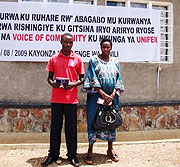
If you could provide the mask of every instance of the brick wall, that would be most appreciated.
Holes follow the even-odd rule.
[[[175,129],[180,129],[180,105],[172,105],[170,106],[148,106],[144,107],[144,106],[121,107],[120,112],[123,118],[123,125],[117,131],[135,131],[152,130]],[[49,132],[50,126],[51,112],[50,108],[0,108],[0,132],[36,132],[34,133],[43,132]],[[86,132],[86,111],[85,107],[78,107],[78,132]]]

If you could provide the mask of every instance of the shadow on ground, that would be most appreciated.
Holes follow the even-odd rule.
[[[112,162],[105,154],[93,153],[93,163],[94,161],[93,165],[104,164],[111,164]],[[47,157],[48,156],[44,157],[32,158],[26,161],[26,162],[31,164],[32,166],[33,167],[41,167],[41,163],[44,162],[44,161]],[[69,161],[67,159],[60,157],[57,164],[57,162],[55,162],[50,165],[48,165],[48,167],[52,167],[61,166],[68,165],[69,163]],[[85,163],[86,155],[86,153],[82,153],[77,154],[77,155],[79,162],[80,160],[80,165],[86,166],[84,165],[90,166]]]

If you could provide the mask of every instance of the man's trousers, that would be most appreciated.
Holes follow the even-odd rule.
[[[60,152],[61,138],[61,134],[63,123],[63,118],[65,118],[65,134],[67,150],[67,154],[68,158],[72,158],[76,157],[77,147],[77,104],[71,104],[55,103],[51,103],[51,122],[50,141],[50,151],[49,149],[50,154],[53,158],[58,159]]]

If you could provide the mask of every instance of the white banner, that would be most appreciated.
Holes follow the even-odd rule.
[[[147,9],[118,7],[98,6],[87,5],[48,3],[32,3],[0,2],[0,61],[38,61],[36,62],[48,61],[53,54],[58,53],[61,48],[60,39],[61,39],[61,35],[67,32],[71,33],[74,37],[74,44],[72,49],[83,58],[83,61],[87,62],[91,57],[100,53],[100,42],[103,37],[107,37],[112,40],[113,46],[111,56],[116,57],[121,62],[153,61],[159,61],[160,57],[160,11]]]

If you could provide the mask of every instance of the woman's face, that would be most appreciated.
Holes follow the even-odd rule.
[[[101,48],[102,51],[102,55],[109,56],[110,52],[112,48],[111,47],[111,43],[107,41],[105,42],[103,42]]]

